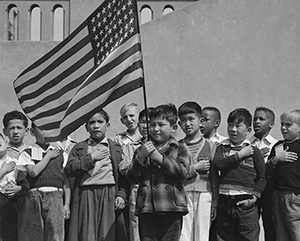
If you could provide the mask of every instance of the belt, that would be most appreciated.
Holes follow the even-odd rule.
[[[30,191],[34,191],[47,192],[59,191],[63,191],[63,190],[62,188],[54,187],[40,187],[38,188],[34,188],[30,189]]]
[[[237,202],[249,199],[253,199],[253,196],[249,194],[233,195],[226,195],[220,194],[220,197],[223,198],[224,198],[236,201]]]

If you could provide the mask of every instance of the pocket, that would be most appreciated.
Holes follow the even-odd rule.
[[[174,189],[174,199],[176,203],[177,206],[187,207],[187,199],[185,193],[183,189],[180,190],[176,187],[172,188]]]

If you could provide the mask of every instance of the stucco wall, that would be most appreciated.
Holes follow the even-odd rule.
[[[226,134],[226,118],[228,113],[236,107],[247,107],[252,113],[256,107],[261,105],[269,107],[275,111],[277,115],[288,109],[300,108],[299,101],[300,49],[300,2],[296,0],[238,0],[214,0],[192,3],[187,7],[141,26],[143,52],[148,106],[153,106],[163,103],[171,102],[179,106],[183,101],[193,100],[199,102],[203,106],[210,105],[219,107],[223,115],[220,132]],[[20,109],[12,87],[12,82],[24,69],[58,43],[56,42],[5,42],[0,42],[0,67],[2,88],[0,88],[0,116],[11,109]],[[108,134],[110,136],[123,129],[119,119],[119,110],[122,104],[132,101],[137,102],[143,107],[142,89],[139,89],[109,105],[106,109],[111,116],[112,127]],[[277,118],[273,133],[277,138],[281,138],[279,130],[280,125]],[[74,136],[80,140],[85,131],[81,128]],[[87,3],[81,1],[82,5],[75,6],[71,4],[71,8],[85,8]],[[183,136],[179,130],[178,137]]]

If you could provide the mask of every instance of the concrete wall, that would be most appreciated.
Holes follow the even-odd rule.
[[[252,113],[256,107],[262,105],[272,108],[277,114],[277,118],[285,110],[299,108],[300,67],[300,2],[296,0],[206,0],[201,0],[175,12],[143,25],[141,29],[148,106],[155,106],[162,103],[172,102],[178,106],[184,101],[193,100],[198,102],[203,106],[210,105],[219,107],[223,115],[223,119],[220,129],[221,134],[226,134],[226,117],[231,110],[238,107],[247,107]],[[24,69],[58,43],[56,42],[13,42],[1,41],[0,46],[0,67],[2,88],[0,88],[0,116],[11,109],[20,109],[12,87],[12,82]],[[131,93],[110,104],[106,109],[111,116],[112,125],[108,135],[112,136],[123,128],[119,120],[119,109],[124,103],[133,101],[139,103],[143,108],[143,99],[142,88]],[[80,9],[86,9],[88,5],[92,10],[99,4],[91,4],[86,0],[76,5],[70,4],[71,12]],[[82,127],[73,136],[80,141],[86,134]],[[278,118],[273,133],[277,138],[281,138]],[[80,23],[85,17],[73,15],[70,22]],[[179,130],[178,137],[183,136]]]

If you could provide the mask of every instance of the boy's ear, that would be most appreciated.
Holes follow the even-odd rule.
[[[274,127],[275,123],[273,122],[271,122],[269,126],[270,130]]]
[[[30,128],[30,133],[33,137],[34,136],[34,132],[33,128]]]
[[[124,122],[122,118],[120,118],[121,123],[124,125]]]
[[[220,124],[220,120],[217,119],[215,122],[214,127],[215,125],[215,129],[217,129],[218,128]]]
[[[252,129],[250,125],[248,128],[248,135],[252,130]]]
[[[3,128],[3,132],[5,136],[9,136],[8,135],[6,128]]]
[[[177,123],[176,125],[175,123],[172,127],[172,132],[176,131],[178,127]]]

